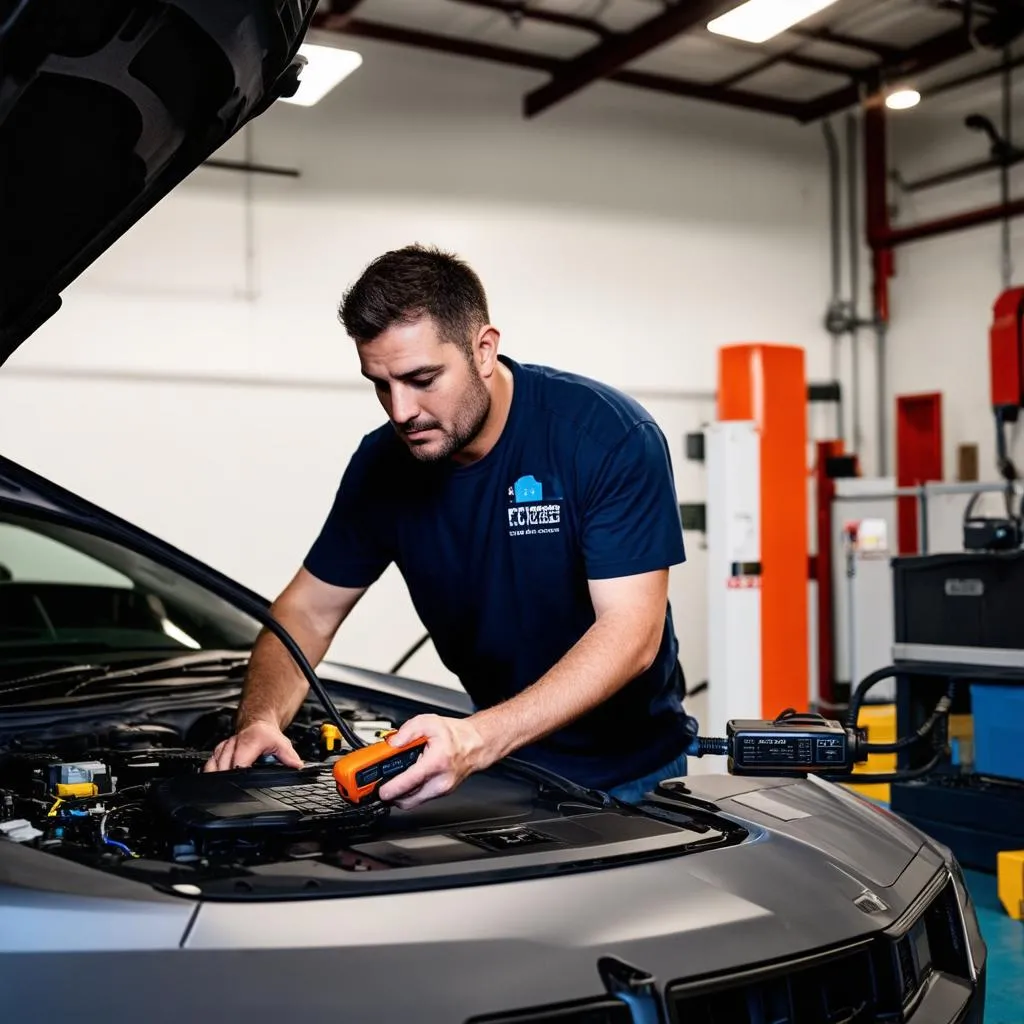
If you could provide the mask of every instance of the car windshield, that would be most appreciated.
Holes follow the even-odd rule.
[[[0,681],[83,661],[111,663],[138,656],[166,657],[175,653],[211,650],[249,651],[259,631],[258,622],[208,590],[126,546],[62,524],[0,510]]]

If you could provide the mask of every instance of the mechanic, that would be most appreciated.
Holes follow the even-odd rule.
[[[405,722],[391,741],[429,740],[419,761],[381,787],[380,797],[404,809],[451,791],[469,775],[512,753],[575,781],[635,802],[660,779],[686,774],[686,748],[698,724],[683,708],[685,688],[668,596],[669,567],[686,559],[668,446],[653,418],[637,402],[596,380],[499,356],[499,330],[490,323],[485,290],[474,271],[454,255],[415,244],[375,259],[344,297],[338,315],[356,346],[362,373],[373,385],[390,422],[365,436],[342,476],[332,507],[303,564],[270,609],[315,666],[323,659],[337,630],[367,589],[395,561],[440,657],[470,695],[475,711],[465,719],[422,714]],[[233,736],[216,747],[206,771],[248,766],[264,754],[298,768],[302,762],[283,732],[305,699],[308,684],[280,642],[264,630],[253,648]]]

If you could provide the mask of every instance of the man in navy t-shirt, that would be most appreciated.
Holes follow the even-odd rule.
[[[363,375],[372,383],[390,421],[364,438],[342,477],[332,508],[298,573],[271,609],[316,665],[357,600],[395,562],[443,663],[458,677],[478,710],[466,718],[419,715],[402,724],[391,743],[428,738],[418,763],[382,787],[380,797],[407,808],[452,790],[469,774],[511,754],[626,799],[636,799],[660,779],[686,773],[685,752],[698,727],[682,706],[684,686],[667,592],[669,567],[686,560],[669,452],[662,431],[638,403],[612,388],[578,375],[516,362],[498,353],[499,333],[489,321],[485,292],[474,272],[457,257],[416,245],[386,254],[371,264],[343,300],[340,317],[356,344]],[[306,683],[283,648],[271,636],[260,636],[252,654],[234,736],[216,749],[207,770],[246,766],[267,752],[296,767],[302,762],[282,733],[306,695]]]

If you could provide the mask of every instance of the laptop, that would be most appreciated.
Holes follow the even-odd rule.
[[[356,806],[339,794],[332,772],[332,764],[317,764],[297,769],[276,765],[264,765],[218,772],[181,775],[162,780],[154,786],[151,794],[159,810],[174,823],[191,833],[219,834],[239,830],[316,831],[326,827],[365,827],[387,817],[389,808],[377,798]]]

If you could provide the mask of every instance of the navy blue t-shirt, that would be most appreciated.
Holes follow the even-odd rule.
[[[492,706],[524,690],[559,661],[596,620],[586,581],[648,572],[686,560],[669,451],[663,434],[643,406],[614,389],[585,377],[501,358],[514,376],[513,396],[507,423],[491,452],[472,464],[418,462],[388,423],[365,437],[343,475],[332,509],[304,564],[310,573],[333,585],[360,588],[371,585],[393,561],[403,575],[416,609],[446,667],[457,676],[477,707]],[[671,612],[667,608],[660,650],[652,666],[598,707],[548,738],[514,753],[589,787],[610,788],[660,768],[683,752],[698,724],[682,710],[683,684]]]

